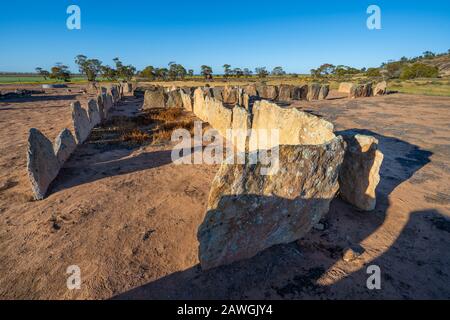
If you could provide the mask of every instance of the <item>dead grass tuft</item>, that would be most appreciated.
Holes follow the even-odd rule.
[[[145,143],[150,140],[150,135],[146,132],[143,131],[139,129],[134,129],[130,131],[124,131],[124,132],[121,136],[121,140],[132,144],[138,144],[140,145]]]

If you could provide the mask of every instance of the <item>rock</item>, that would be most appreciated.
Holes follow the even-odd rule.
[[[106,95],[102,94],[98,94],[97,97],[97,102],[99,109],[99,113],[101,121],[104,121],[106,118],[105,113],[104,102],[106,98]]]
[[[359,259],[362,254],[364,253],[364,249],[361,247],[362,248],[358,248],[354,246],[355,247],[349,247],[343,250],[343,260],[346,262],[353,262]]]
[[[274,103],[264,100],[254,102],[253,109],[253,113],[252,130],[266,130],[277,129],[279,132],[279,144],[297,145],[298,144],[321,144],[332,140],[335,136],[333,132],[333,124],[312,114],[300,111],[295,108],[284,108],[279,106]],[[256,132],[252,132],[250,139],[251,150],[253,150],[257,139]],[[272,147],[276,144],[269,144],[268,147]]]
[[[247,109],[237,105],[233,109],[231,129],[232,127],[232,139],[231,143],[235,146],[238,151],[242,152],[246,151],[248,130],[251,128],[251,116]]]
[[[88,115],[91,129],[96,126],[101,122],[101,119],[99,107],[97,101],[93,99],[89,99],[88,102]]]
[[[112,97],[113,105],[115,105],[119,102],[120,98],[119,90],[118,89],[116,85],[112,85],[107,89],[107,93],[109,93]]]
[[[194,100],[193,111],[196,116],[201,120],[207,122],[207,115],[205,101],[205,93],[203,89],[203,88],[198,87],[194,92]]]
[[[289,102],[292,100],[293,96],[293,86],[287,85],[280,85],[278,89],[278,98],[277,96],[278,101]]]
[[[29,130],[27,157],[27,169],[34,197],[36,200],[40,200],[44,198],[50,184],[56,177],[59,171],[60,167],[57,157],[55,156],[52,144],[39,130],[33,128]]]
[[[327,97],[329,93],[329,85],[322,85],[319,93],[318,100],[325,100]]]
[[[180,90],[176,89],[178,90],[173,90],[167,93],[167,98],[166,107],[171,108],[183,108],[183,101],[181,97]]]
[[[325,225],[322,223],[318,223],[312,227],[315,228],[313,229],[320,231],[326,230],[325,229]]]
[[[158,108],[164,108],[166,107],[167,95],[162,87],[153,87],[145,91],[144,102],[143,109]]]
[[[319,145],[279,145],[279,171],[273,175],[263,175],[261,163],[240,165],[223,163],[213,181],[209,197],[206,216],[198,231],[199,249],[199,261],[204,270],[255,256],[259,252],[277,244],[290,243],[303,237],[328,212],[330,203],[338,189],[338,171],[344,155],[344,145],[342,137],[336,137],[328,143]]]
[[[309,101],[318,100],[319,98],[319,94],[321,89],[321,85],[317,83],[313,83],[308,86],[308,90],[307,99]]]
[[[354,85],[351,89],[351,93],[350,91],[349,97],[352,98],[367,97],[372,96],[372,83],[367,83],[366,84],[362,84]]]
[[[217,100],[222,101],[224,101],[223,97],[223,93],[224,89],[223,87],[213,87],[212,89],[214,98]]]
[[[258,96],[264,99],[274,100],[277,98],[278,94],[277,88],[276,86],[266,85],[260,85],[256,87],[257,89]]]
[[[340,194],[343,199],[361,210],[368,211],[375,209],[376,203],[376,188],[380,180],[380,175],[379,173],[384,156],[378,149],[378,140],[371,136],[348,133],[342,135],[347,145],[344,161],[339,176]]]
[[[72,116],[73,123],[75,135],[78,144],[83,143],[90,134],[91,127],[88,115],[86,110],[82,108],[80,102],[76,101],[72,103],[71,102]]]
[[[98,94],[99,90],[98,86],[97,88],[97,83],[95,82],[88,82],[87,88],[87,92],[94,95]]]
[[[203,88],[204,96],[206,97],[213,98],[214,96],[213,89],[207,85],[207,86]]]
[[[133,92],[133,88],[132,83],[125,82],[121,84],[123,89],[123,93],[125,94],[127,93],[131,93]]]
[[[253,85],[248,85],[244,87],[244,92],[251,97],[252,96],[258,96],[257,89],[256,90],[256,85],[252,84]]]
[[[106,93],[107,94],[102,94],[102,98],[104,102],[103,105],[103,110],[105,118],[105,119],[107,118],[109,113],[113,106],[113,99],[111,95]]]
[[[192,112],[193,110],[193,99],[190,94],[191,93],[186,93],[183,89],[182,91],[181,89],[180,94],[182,100],[183,108],[187,110],[188,111]]]
[[[308,85],[304,84],[306,85],[298,86],[294,86],[292,92],[292,99],[295,100],[306,100],[308,95]]]
[[[374,96],[385,95],[387,90],[387,83],[386,81],[382,81],[378,83],[377,83],[375,87],[374,92],[373,91]]]
[[[223,102],[227,104],[235,105],[239,103],[239,90],[236,88],[231,87],[229,86],[225,86],[225,87],[222,94],[223,96]]]
[[[56,139],[53,147],[55,155],[58,160],[60,166],[62,166],[74,151],[77,145],[76,141],[74,137],[69,129],[65,128],[59,134]]]
[[[206,97],[205,102],[207,107],[208,117],[208,121],[213,128],[217,130],[222,137],[226,138],[227,130],[231,129],[232,115],[232,110],[224,106],[222,102],[213,98]]]
[[[342,93],[345,93],[350,94],[355,86],[355,84],[346,82],[341,82],[338,91]]]

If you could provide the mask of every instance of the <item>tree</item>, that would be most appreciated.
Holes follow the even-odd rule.
[[[278,66],[274,68],[271,73],[272,73],[272,75],[278,76],[285,75],[286,73],[281,66]]]
[[[416,62],[415,64],[409,65],[404,66],[401,71],[400,78],[404,80],[418,78],[434,78],[438,76],[439,72],[438,67],[425,64],[424,63]]]
[[[258,76],[260,78],[264,78],[269,74],[267,70],[266,71],[266,67],[257,67],[256,69],[255,67],[255,72]]]
[[[117,71],[111,67],[109,66],[102,66],[101,71],[101,73],[103,76],[104,77],[110,81],[116,81],[117,79]]]
[[[166,80],[168,76],[169,70],[166,68],[156,68],[155,70],[155,74],[156,78],[160,79],[161,80]]]
[[[194,75],[194,70],[193,69],[189,69],[188,72],[189,77],[193,77]]]
[[[50,76],[50,72],[40,67],[38,67],[35,69],[38,74],[44,78],[44,80],[48,80],[46,79]]]
[[[368,68],[366,72],[366,76],[371,77],[379,77],[381,76],[380,69],[378,68]]]
[[[224,77],[227,78],[228,78],[229,74],[230,76],[232,72],[231,69],[231,65],[227,64],[225,64],[223,65],[224,71]]]
[[[204,77],[206,80],[210,80],[214,77],[212,77],[213,71],[211,67],[206,65],[202,65],[201,68],[201,73]]]
[[[69,70],[67,66],[62,64],[63,63],[56,63],[55,66],[52,67],[51,70],[49,77],[52,79],[54,79],[61,80],[66,82],[70,81],[71,75]]]
[[[244,68],[243,71],[244,76],[246,77],[250,77],[253,73],[252,71],[247,68]]]
[[[89,59],[85,56],[83,55],[79,55],[75,57],[75,62],[79,67],[79,69],[80,73],[85,74],[89,82],[94,82],[96,79],[98,75],[102,70],[102,63],[100,60],[96,59]]]
[[[140,76],[149,80],[153,80],[155,77],[155,68],[152,66],[147,66],[140,72]]]
[[[393,61],[385,64],[384,67],[385,73],[388,78],[399,78],[401,73],[401,71],[405,63],[400,61]]]
[[[116,68],[117,78],[121,79],[125,81],[130,81],[134,75],[136,71],[136,69],[134,66],[130,65],[125,66],[120,60],[119,58],[115,58],[112,60],[116,63]]]
[[[424,59],[425,58],[432,58],[436,56],[435,53],[434,53],[430,51],[427,51],[423,52]]]
[[[239,68],[234,68],[232,72],[234,76],[238,77],[239,79],[242,75],[243,77],[243,71]]]

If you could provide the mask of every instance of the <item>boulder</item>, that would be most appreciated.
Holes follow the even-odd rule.
[[[76,141],[74,137],[69,129],[66,128],[61,131],[57,137],[53,146],[54,152],[58,161],[60,166],[62,166],[74,151],[77,145]]]
[[[226,87],[223,90],[222,97],[223,95],[223,102],[227,104],[235,105],[239,103],[239,90],[236,88],[228,86],[224,86]]]
[[[167,93],[167,98],[166,107],[171,108],[183,108],[183,101],[181,97],[180,91],[178,88],[177,90],[173,90]]]
[[[143,109],[160,108],[164,108],[166,107],[167,95],[164,91],[164,88],[160,87],[152,87],[145,91]]]
[[[224,101],[223,96],[224,88],[222,87],[213,87],[212,89],[214,98],[217,100],[222,101]]]
[[[254,102],[253,109],[252,131],[264,129],[266,130],[277,129],[279,133],[279,144],[287,145],[308,144],[321,144],[332,140],[335,136],[333,132],[333,124],[323,119],[308,113],[300,111],[295,108],[283,108],[274,103],[264,100]],[[256,131],[251,134],[250,140],[251,150],[255,149],[257,137]],[[272,144],[267,147],[275,146]]]
[[[372,96],[373,93],[372,88],[372,83],[367,83],[365,84],[361,84],[355,85],[353,86],[349,95],[350,98],[369,97]]]
[[[224,106],[222,102],[213,98],[206,97],[205,100],[208,115],[207,118],[209,123],[213,128],[217,130],[222,137],[226,138],[227,129],[231,129],[232,115],[232,110]]]
[[[260,97],[264,99],[274,100],[276,99],[278,95],[278,91],[276,86],[268,85],[259,85],[255,88],[257,88],[257,92],[259,96]]]
[[[309,101],[318,100],[319,98],[319,94],[321,89],[321,85],[317,83],[313,83],[308,86],[308,90],[307,99]]]
[[[306,85],[298,86],[294,86],[292,90],[292,99],[295,100],[306,100],[308,95],[308,85],[304,84]]]
[[[55,155],[51,141],[44,136],[40,131],[32,127],[29,132],[27,155],[27,168],[28,174],[31,184],[33,195],[36,200],[40,200],[44,198],[50,184],[56,177],[59,171],[60,167],[57,157]]]
[[[355,84],[347,82],[341,82],[338,91],[341,93],[345,93],[350,94],[355,86]]]
[[[83,143],[90,134],[91,126],[87,111],[81,107],[81,105],[78,101],[74,101],[76,102],[71,103],[72,117],[75,136],[78,144]]]
[[[329,86],[327,83],[326,85],[322,85],[319,92],[318,100],[325,100],[327,97],[329,93]]]
[[[380,175],[379,173],[384,156],[378,149],[378,140],[371,136],[347,133],[343,135],[344,139],[347,144],[344,161],[339,174],[340,195],[343,199],[361,210],[370,211],[374,209],[376,205],[376,188],[380,180]]]
[[[88,115],[91,129],[99,124],[101,121],[100,111],[99,106],[96,100],[92,99],[89,99],[88,102]]]
[[[198,231],[200,265],[204,269],[208,269],[253,257],[258,253],[274,245],[292,242],[301,238],[328,212],[330,202],[334,197],[338,189],[338,172],[344,156],[344,143],[342,137],[336,137],[327,143],[318,145],[279,145],[279,171],[273,175],[265,175],[262,171],[263,165],[259,162],[255,164],[227,164],[226,160],[221,166],[213,181],[209,196],[206,216]]]
[[[285,102],[289,102],[292,100],[293,94],[293,86],[289,85],[280,85],[278,88],[278,96],[277,100],[280,101]]]
[[[386,94],[387,88],[387,83],[386,81],[382,81],[378,83],[377,83],[373,92],[373,95],[376,96],[382,95]]]
[[[243,88],[245,93],[250,96],[258,96],[258,91],[257,93],[256,85],[252,84],[253,85],[248,85]]]

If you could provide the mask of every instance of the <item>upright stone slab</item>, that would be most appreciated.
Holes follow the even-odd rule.
[[[224,87],[213,87],[212,89],[214,98],[217,100],[221,101],[225,100],[223,98]]]
[[[205,101],[205,91],[204,89],[199,87],[195,90],[194,95],[194,103],[193,110],[195,115],[200,119],[205,122],[208,122],[207,115],[208,117]]]
[[[378,83],[377,83],[375,87],[374,92],[373,91],[374,96],[377,96],[386,94],[387,88],[387,83],[386,81],[382,81]]]
[[[101,122],[100,112],[99,107],[97,101],[93,99],[89,99],[88,102],[88,113],[90,125],[91,129],[96,126]]]
[[[321,85],[317,83],[313,83],[308,86],[308,91],[307,100],[309,101],[318,100],[319,98],[319,94],[321,89]]]
[[[90,134],[91,127],[87,111],[81,107],[81,105],[78,101],[74,101],[76,102],[71,103],[72,115],[73,124],[76,138],[78,144],[83,143]]]
[[[233,109],[231,129],[232,137],[232,141],[231,142],[236,148],[239,152],[244,152],[247,150],[248,138],[247,136],[249,132],[247,131],[251,129],[251,118],[250,114],[247,109],[240,106],[235,106]]]
[[[53,146],[54,152],[58,161],[60,166],[62,166],[74,151],[77,145],[76,141],[74,137],[69,129],[66,128],[61,131],[57,137]]]
[[[171,91],[167,93],[167,98],[166,107],[171,108],[182,108],[183,106],[183,101],[181,97],[180,90],[178,89],[176,90],[171,90]]]
[[[99,113],[101,121],[101,122],[105,120],[106,119],[105,115],[104,100],[105,98],[103,94],[99,94],[98,96],[97,94],[97,102],[99,109]]]
[[[293,96],[293,86],[289,85],[280,85],[278,89],[279,93],[278,94],[278,101],[286,102],[290,102],[292,100]]]
[[[40,200],[44,198],[50,184],[56,177],[59,171],[60,167],[57,157],[55,155],[51,141],[44,136],[39,130],[33,128],[29,131],[27,155],[27,169],[34,197],[36,200]]]
[[[123,92],[125,94],[132,93],[133,91],[132,83],[124,82],[123,84],[122,82]]]
[[[341,82],[338,91],[341,93],[345,93],[350,94],[356,85],[352,83],[346,82]]]
[[[248,85],[244,87],[244,92],[250,96],[258,96],[258,94],[257,90],[256,85],[252,84],[253,85]]]
[[[198,231],[200,265],[204,269],[208,269],[253,257],[258,253],[274,245],[292,242],[301,238],[328,212],[330,203],[338,189],[338,172],[344,156],[344,146],[342,137],[336,137],[327,143],[318,145],[280,145],[279,150],[279,171],[275,174],[266,176],[262,169],[267,167],[260,162],[256,164],[222,164],[213,181],[209,196],[206,216]]]
[[[224,106],[222,102],[213,98],[206,97],[205,102],[208,114],[208,121],[213,128],[217,130],[222,137],[226,138],[226,133],[228,129],[231,129],[232,115],[232,110]]]
[[[104,110],[105,119],[107,118],[110,112],[113,107],[113,99],[111,95],[109,94],[102,94],[102,96],[104,103],[104,107],[103,112]]]
[[[180,93],[182,101],[183,107],[186,110],[192,112],[193,110],[193,100],[190,94],[189,92],[189,94],[185,92],[183,91],[185,90],[181,90]]]
[[[277,99],[278,93],[277,87],[276,86],[268,85],[260,85],[256,87],[259,97],[263,98],[264,99],[274,100]]]
[[[238,89],[230,86],[225,86],[225,87],[222,94],[223,94],[223,102],[227,104],[235,105],[239,103],[239,94]]]
[[[350,133],[343,136],[347,145],[344,161],[339,176],[340,194],[343,199],[361,210],[368,211],[375,209],[376,203],[376,188],[380,180],[380,175],[379,173],[384,156],[378,149],[378,140],[371,136]]]
[[[323,85],[322,85],[319,92],[318,100],[325,100],[327,97],[329,93],[329,85],[327,84]]]
[[[143,109],[160,108],[165,108],[166,106],[167,99],[167,95],[162,87],[153,87],[145,91],[144,102]]]
[[[283,108],[274,103],[264,100],[254,102],[253,111],[252,134],[250,138],[250,145],[253,151],[258,139],[256,130],[269,130],[276,129],[279,133],[279,144],[295,145],[300,144],[318,144],[332,140],[335,136],[333,132],[333,124],[323,119],[308,113],[300,111],[295,108]],[[269,147],[275,146],[272,143]]]
[[[304,85],[298,86],[294,86],[292,94],[292,99],[295,100],[306,100],[308,95],[308,85],[306,84]]]

